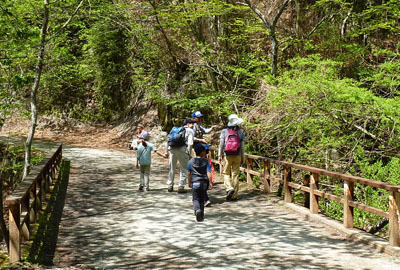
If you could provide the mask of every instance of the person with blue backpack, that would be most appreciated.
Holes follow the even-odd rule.
[[[239,183],[240,166],[244,161],[244,156],[245,136],[243,132],[240,128],[240,126],[243,122],[243,119],[238,117],[235,113],[228,116],[228,123],[227,128],[223,129],[220,136],[220,140],[218,152],[219,160],[220,165],[224,161],[223,171],[224,179],[224,183],[226,190],[226,201],[234,201],[238,199]]]
[[[167,185],[168,185],[168,192],[172,192],[174,187],[174,179],[177,163],[179,160],[180,168],[180,178],[178,188],[178,193],[184,193],[188,192],[185,189],[187,178],[187,172],[186,168],[188,163],[190,154],[193,146],[193,142],[194,134],[192,128],[193,128],[194,120],[190,118],[184,119],[183,127],[173,127],[170,132],[168,136],[168,141],[167,150],[169,153],[169,173]]]

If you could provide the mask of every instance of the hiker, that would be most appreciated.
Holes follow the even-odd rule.
[[[212,185],[209,185],[211,178],[211,168],[209,163],[205,157],[206,155],[206,150],[203,144],[198,144],[194,145],[194,150],[197,156],[190,160],[187,166],[188,176],[188,184],[189,188],[192,188],[192,196],[194,212],[197,220],[199,222],[204,220],[204,207],[205,195],[208,188],[212,189]]]
[[[144,129],[142,125],[139,125],[139,130],[138,130],[136,138],[134,138],[129,146],[129,150],[137,150],[138,144],[141,143],[142,139],[141,140],[140,135],[141,133]]]
[[[218,153],[219,157],[219,163],[221,164],[223,159],[224,161],[223,173],[224,177],[224,183],[226,190],[226,201],[234,201],[238,199],[239,183],[240,166],[244,161],[244,148],[245,136],[239,126],[243,123],[243,119],[238,117],[235,113],[228,116],[228,123],[227,128],[223,129],[220,136],[220,141]]]
[[[174,179],[177,163],[179,160],[180,168],[180,178],[178,188],[178,193],[186,193],[185,186],[186,186],[187,172],[186,168],[189,160],[189,156],[191,152],[193,146],[193,142],[194,134],[192,128],[193,128],[194,120],[190,118],[184,119],[183,127],[183,131],[182,129],[175,127],[172,129],[169,135],[167,148],[166,148],[169,152],[169,175],[167,184],[168,186],[168,192],[172,192],[174,185]],[[179,134],[174,134],[172,133],[181,129],[184,133],[183,141],[180,143],[174,143],[174,137],[180,138]],[[168,152],[167,151],[166,156],[168,156]]]
[[[156,147],[151,143],[149,141],[150,137],[150,133],[144,130],[143,129],[138,137],[140,142],[137,147],[137,158],[136,167],[139,168],[140,163],[140,180],[139,191],[150,191],[149,186],[149,179],[151,163],[151,152],[153,151],[157,154],[165,158],[165,155],[157,151]]]
[[[192,113],[192,118],[195,120],[196,124],[195,122],[193,129],[194,133],[194,144],[200,143],[207,144],[207,142],[204,138],[204,134],[208,134],[212,131],[218,127],[214,125],[209,128],[205,128],[200,125],[203,115],[200,111],[196,111]],[[209,198],[207,191],[206,194],[205,199],[206,197],[205,205],[206,207],[211,206],[211,202]]]
[[[218,127],[215,125],[214,125],[209,128],[205,128],[200,125],[203,114],[199,111],[196,111],[192,113],[192,118],[194,119],[195,123],[193,127],[194,135],[194,143],[200,143],[207,144],[206,140],[204,138],[204,134],[208,134],[212,131]]]

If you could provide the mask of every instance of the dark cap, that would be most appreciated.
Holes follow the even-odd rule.
[[[189,123],[195,123],[195,121],[191,118],[187,118],[186,120],[185,118],[183,125],[187,125]]]
[[[205,152],[205,148],[203,144],[201,143],[196,143],[194,146],[194,148],[196,155],[200,155],[204,150]]]

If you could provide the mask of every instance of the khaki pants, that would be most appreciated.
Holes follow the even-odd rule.
[[[241,156],[239,155],[234,155],[230,156],[224,156],[224,167],[223,171],[224,177],[224,184],[227,192],[234,190],[234,195],[233,193],[232,199],[236,199],[238,197],[239,185],[239,176],[240,172]]]

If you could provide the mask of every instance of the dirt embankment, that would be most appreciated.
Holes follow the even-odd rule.
[[[157,113],[154,111],[150,111],[145,115],[126,120],[123,122],[112,124],[90,124],[81,122],[75,119],[67,118],[58,118],[51,116],[43,116],[39,117],[34,139],[45,140],[83,147],[123,151],[127,150],[128,143],[135,137],[140,127],[144,127],[147,130],[151,131],[153,139],[161,144],[166,135],[158,125]],[[0,136],[6,136],[27,137],[30,123],[29,120],[22,119],[22,117],[15,116],[6,120],[4,125],[0,132]]]

